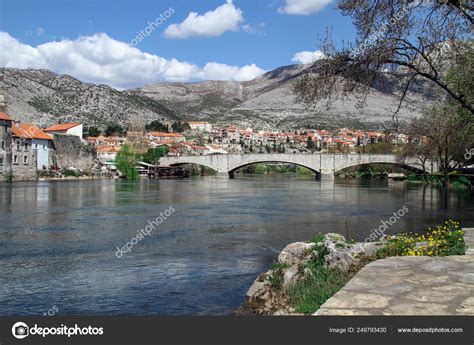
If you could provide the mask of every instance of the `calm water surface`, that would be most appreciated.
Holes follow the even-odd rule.
[[[41,315],[54,306],[60,310],[56,315],[75,314],[104,314],[219,315],[232,313],[244,299],[245,292],[259,273],[266,270],[282,248],[290,242],[306,240],[318,232],[338,232],[361,241],[405,204],[410,211],[391,228],[390,232],[422,230],[425,225],[432,225],[450,218],[459,220],[463,226],[474,226],[474,193],[469,191],[444,192],[428,186],[412,186],[384,181],[350,181],[322,182],[300,177],[282,176],[273,178],[240,178],[233,180],[213,177],[173,180],[128,182],[110,180],[0,184],[0,315]],[[117,246],[122,246],[171,205],[177,211],[161,224],[153,233],[134,246],[133,250],[119,259],[115,256]]]

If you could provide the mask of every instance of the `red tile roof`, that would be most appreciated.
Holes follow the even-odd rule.
[[[56,124],[49,127],[44,130],[46,131],[65,131],[77,126],[81,124],[79,123],[62,123],[60,124]]]
[[[0,112],[0,120],[12,121],[12,119],[6,114],[2,112]]]
[[[179,133],[175,133],[159,132],[148,132],[148,136],[149,135],[156,137],[183,137],[183,134]]]
[[[13,136],[17,137],[21,137],[30,139],[34,139],[53,140],[52,136],[46,133],[33,124],[27,123],[21,123],[17,124],[12,125],[12,132]]]

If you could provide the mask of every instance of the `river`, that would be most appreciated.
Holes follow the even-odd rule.
[[[377,227],[405,205],[409,211],[386,232],[421,231],[425,225],[433,225],[448,219],[460,221],[462,226],[474,226],[474,192],[466,190],[445,192],[435,187],[384,181],[337,180],[333,182],[315,181],[310,177],[282,175],[273,177],[242,177],[232,180],[216,177],[201,177],[179,180],[136,181],[104,180],[0,184],[0,315],[42,315],[52,310],[58,315],[78,314],[103,315],[231,315],[244,299],[244,294],[258,274],[267,270],[279,251],[290,242],[306,240],[318,232],[339,232],[347,237],[362,241]],[[116,256],[117,247],[122,247],[171,205],[176,211],[120,258]]]

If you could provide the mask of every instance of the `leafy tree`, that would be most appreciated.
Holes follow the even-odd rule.
[[[132,151],[129,145],[125,144],[121,148],[115,159],[115,163],[119,171],[123,174],[126,179],[136,180],[139,176],[139,172],[135,169],[139,161],[140,157],[139,155]]]
[[[474,119],[465,111],[460,111],[460,107],[454,107],[449,104],[442,104],[433,107],[425,111],[423,115],[419,118],[412,120],[409,127],[409,133],[414,135],[423,136],[427,142],[426,150],[430,150],[426,154],[435,157],[443,174],[443,182],[447,184],[449,172],[462,165],[467,162],[465,155],[466,149],[474,148]]]
[[[329,36],[320,43],[325,57],[308,68],[306,75],[296,83],[295,90],[300,101],[311,105],[325,99],[328,103],[339,97],[345,98],[350,92],[359,97],[359,105],[364,106],[370,87],[375,85],[379,87],[385,83],[393,85],[398,83],[400,102],[394,114],[398,112],[411,87],[417,88],[421,82],[426,82],[445,94],[451,100],[474,115],[474,102],[468,95],[472,87],[473,66],[468,64],[469,70],[459,69],[460,74],[454,74],[452,81],[447,74],[447,68],[451,65],[467,66],[462,63],[472,59],[472,55],[466,55],[466,49],[472,51],[474,5],[471,0],[462,1],[458,0],[416,0],[368,0],[364,1],[340,0],[338,6],[343,15],[351,17],[357,30],[356,40],[352,44],[336,47]],[[457,86],[458,79],[470,79],[471,86],[462,88]]]
[[[125,133],[123,127],[118,124],[109,124],[106,129],[105,132],[106,136],[123,136]]]
[[[168,127],[159,121],[157,120],[155,120],[153,121],[147,125],[146,124],[146,129],[150,131],[168,132]]]
[[[88,135],[94,137],[100,136],[102,132],[96,127],[89,127],[88,130]]]
[[[155,148],[151,148],[144,154],[143,159],[144,162],[155,165],[158,165],[159,163],[160,158],[164,156],[168,151],[168,147],[166,146],[162,146]]]
[[[183,132],[187,130],[191,130],[191,129],[190,125],[186,122],[177,121],[172,124],[172,128],[174,132],[179,132],[179,133]]]

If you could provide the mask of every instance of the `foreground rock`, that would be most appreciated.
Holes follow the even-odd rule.
[[[257,314],[287,315],[291,314],[295,315],[293,310],[288,307],[288,302],[285,296],[285,292],[298,282],[305,278],[311,272],[306,266],[308,262],[314,259],[323,260],[325,266],[331,268],[347,271],[353,266],[358,264],[361,258],[373,254],[384,245],[383,242],[369,243],[353,243],[349,242],[341,235],[333,233],[325,234],[323,239],[317,243],[298,242],[287,245],[278,256],[278,263],[274,265],[273,269],[261,274],[254,282],[246,293],[247,302]]]

